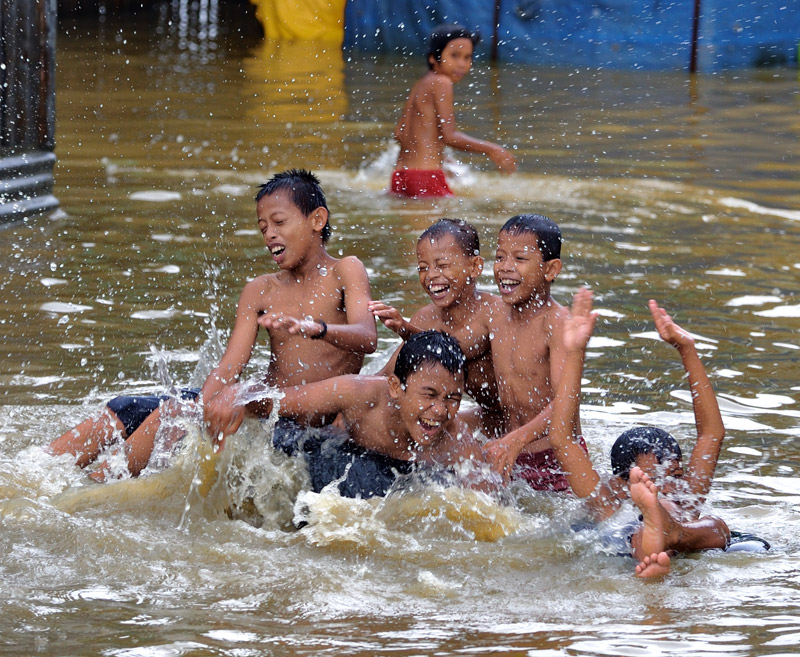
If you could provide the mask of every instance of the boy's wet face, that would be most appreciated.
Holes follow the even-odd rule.
[[[312,248],[319,243],[321,232],[315,231],[312,215],[306,216],[294,203],[289,192],[285,190],[279,190],[272,194],[262,197],[257,204],[258,225],[267,247],[276,263],[282,269],[291,269],[301,263]]]
[[[463,374],[453,374],[439,363],[423,363],[407,378],[405,387],[396,391],[395,399],[400,409],[404,424],[412,440],[420,449],[437,442],[449,430],[458,411],[462,396],[464,383]]]
[[[446,235],[437,239],[422,238],[417,245],[417,258],[420,283],[430,297],[433,304],[440,308],[447,308],[459,302],[465,293],[470,295],[474,290],[475,281],[480,272],[480,257],[466,255],[453,235]]]
[[[548,286],[555,276],[551,273],[552,266],[544,262],[537,241],[536,234],[526,232],[512,235],[503,230],[499,235],[494,267],[494,276],[501,296],[504,302],[514,305],[525,304],[536,298],[544,300],[549,290]]]
[[[474,48],[472,40],[468,38],[457,38],[450,41],[443,50],[439,61],[433,61],[434,71],[448,76],[455,82],[459,81],[468,73],[471,68]]]

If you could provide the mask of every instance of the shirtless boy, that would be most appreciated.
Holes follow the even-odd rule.
[[[494,274],[503,304],[500,312],[493,314],[491,349],[505,434],[520,430],[530,435],[531,441],[517,460],[517,474],[537,490],[568,491],[569,485],[546,437],[548,427],[553,390],[561,375],[564,359],[562,339],[563,322],[569,313],[550,296],[550,288],[561,269],[561,232],[553,221],[541,215],[527,214],[514,216],[500,229],[494,267]]]
[[[517,169],[515,159],[508,150],[496,144],[471,137],[457,130],[453,105],[453,85],[461,80],[471,69],[473,50],[479,38],[461,25],[441,25],[434,30],[430,37],[427,58],[429,70],[412,88],[393,135],[400,146],[400,151],[392,178],[391,192],[411,198],[453,196],[447,183],[442,168],[444,147],[488,155],[501,172],[512,173]]]
[[[280,271],[257,277],[245,286],[239,300],[234,327],[225,352],[220,362],[207,378],[200,393],[205,409],[237,380],[251,356],[260,326],[266,329],[270,338],[271,356],[264,382],[274,386],[289,386],[358,372],[366,354],[375,351],[377,343],[375,321],[368,308],[370,298],[368,278],[363,264],[356,257],[334,258],[327,253],[325,245],[331,231],[326,200],[317,178],[307,171],[293,169],[275,175],[261,187],[256,197],[258,225],[266,245]],[[127,411],[119,415],[107,407],[100,418],[89,419],[52,442],[50,449],[53,454],[73,453],[81,468],[96,459],[102,448],[120,434],[125,438],[130,473],[136,475],[147,465],[161,420],[160,398],[131,398],[114,408]],[[233,421],[245,411],[230,404],[217,404],[217,419],[225,417],[223,425]]]
[[[377,300],[369,304],[373,314],[387,326],[405,340],[415,333],[424,330],[438,330],[453,336],[457,339],[466,356],[466,391],[477,404],[478,426],[488,435],[495,435],[500,429],[501,420],[489,338],[492,314],[501,307],[499,297],[477,290],[477,283],[483,267],[478,234],[472,225],[464,221],[444,218],[434,223],[421,234],[417,243],[417,258],[420,283],[432,302],[415,313],[410,321],[406,321],[396,309]],[[393,370],[397,352],[381,372],[388,375]]]
[[[477,465],[486,464],[498,475],[506,476],[508,463],[496,458],[492,461],[457,414],[463,393],[465,357],[458,343],[453,337],[439,331],[423,331],[410,337],[400,350],[391,375],[347,375],[283,389],[278,411],[281,417],[290,418],[302,424],[321,425],[340,414],[352,442],[399,462],[447,468],[469,461]],[[239,429],[242,416],[236,415],[237,421],[228,422],[225,416],[216,417],[216,401],[207,411],[210,433],[224,438]],[[247,413],[263,418],[272,411],[272,400],[247,403]],[[508,439],[493,441],[502,445],[495,453],[515,455],[521,447]],[[225,399],[234,400],[242,394],[238,384]],[[476,483],[482,487],[487,481],[479,479]]]
[[[685,472],[682,465],[680,448],[674,438],[665,431],[652,427],[638,427],[622,434],[611,449],[613,475],[609,481],[602,483],[585,450],[575,441],[578,431],[575,421],[580,394],[580,382],[586,345],[592,332],[596,317],[591,311],[591,292],[582,289],[575,297],[571,316],[564,321],[564,345],[566,360],[553,403],[550,441],[559,460],[563,465],[572,489],[578,497],[587,498],[596,519],[608,519],[619,507],[628,494],[642,514],[643,524],[631,537],[632,554],[640,562],[635,569],[638,577],[661,576],[669,572],[671,554],[726,547],[731,533],[723,520],[712,516],[700,516],[700,509],[709,491],[725,431],[715,395],[690,335],[676,324],[669,315],[651,299],[649,307],[660,338],[678,350],[689,380],[697,431],[697,439]]]

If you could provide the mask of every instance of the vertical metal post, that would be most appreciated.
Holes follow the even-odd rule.
[[[690,73],[695,74],[697,71],[698,46],[699,32],[699,26],[701,10],[701,0],[694,0],[694,7],[691,45],[690,66]]]
[[[498,58],[499,40],[499,31],[501,11],[501,0],[495,0],[494,9],[494,13],[493,30],[491,48],[491,61],[496,62]]]

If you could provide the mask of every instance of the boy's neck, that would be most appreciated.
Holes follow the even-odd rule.
[[[521,319],[530,319],[545,311],[552,303],[552,299],[550,295],[550,288],[548,284],[547,289],[536,293],[526,300],[512,305],[512,311],[515,316]]]
[[[451,328],[464,324],[468,318],[474,315],[478,309],[480,302],[478,292],[474,284],[465,289],[464,294],[459,299],[449,306],[444,308],[439,309],[440,315],[444,324]]]
[[[320,243],[319,245],[309,250],[305,257],[294,267],[285,271],[297,279],[301,279],[311,275],[318,274],[322,269],[327,267],[332,259],[326,250],[324,244]]]

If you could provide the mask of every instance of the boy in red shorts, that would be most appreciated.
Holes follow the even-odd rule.
[[[471,68],[473,49],[479,38],[461,25],[440,25],[431,34],[427,58],[429,70],[412,88],[393,136],[401,146],[391,185],[392,193],[413,198],[454,196],[442,172],[443,151],[445,146],[460,150],[487,155],[502,173],[513,173],[516,169],[516,163],[512,153],[497,144],[473,138],[457,130],[453,106],[453,85],[464,77]]]

